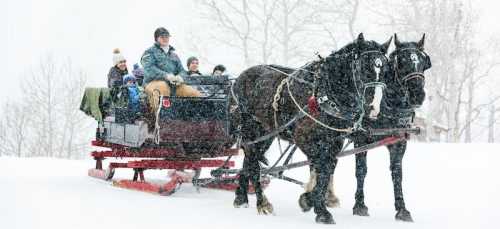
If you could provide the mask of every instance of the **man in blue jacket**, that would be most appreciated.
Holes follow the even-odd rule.
[[[153,112],[157,110],[159,101],[158,102],[159,96],[170,96],[170,86],[176,86],[176,96],[185,97],[200,97],[201,93],[192,87],[184,84],[182,76],[186,74],[186,73],[177,54],[176,55],[175,50],[169,43],[170,35],[169,31],[162,27],[160,27],[154,32],[155,44],[145,51],[141,59],[141,63],[144,68],[144,79],[145,91],[148,96],[151,107]]]

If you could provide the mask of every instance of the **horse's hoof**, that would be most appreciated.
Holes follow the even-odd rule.
[[[369,216],[368,209],[366,205],[362,204],[355,204],[355,206],[353,208],[353,215],[364,216]]]
[[[409,211],[405,209],[402,209],[398,210],[395,216],[395,218],[397,221],[412,222],[413,222],[413,220]]]
[[[248,206],[248,200],[246,196],[241,195],[237,195],[233,203],[233,206],[236,208],[248,208],[249,204]]]
[[[257,206],[258,214],[269,215],[271,214],[274,215],[274,210],[272,205],[264,195],[263,198],[261,202],[256,204],[258,205]]]
[[[315,219],[316,223],[325,224],[335,224],[335,222],[332,215],[328,212],[326,212],[324,213],[318,214]]]
[[[311,210],[312,206],[309,196],[309,193],[304,193],[300,195],[299,200],[299,205],[303,212],[307,212]]]

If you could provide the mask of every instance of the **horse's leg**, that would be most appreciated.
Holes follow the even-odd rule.
[[[355,195],[355,204],[353,208],[353,214],[360,216],[369,216],[367,207],[364,202],[364,184],[365,178],[367,174],[367,163],[366,152],[361,152],[363,153],[356,154],[356,169],[355,173],[357,181],[357,187]],[[355,147],[365,146],[366,142],[360,140],[359,142],[355,142]]]
[[[299,205],[301,208],[303,212],[305,212],[309,211],[312,207],[311,193],[314,188],[316,185],[317,174],[312,166],[310,166],[310,175],[308,183],[305,186],[305,192],[299,196]]]
[[[413,222],[410,212],[406,209],[404,200],[403,196],[402,183],[402,161],[404,154],[406,150],[406,141],[398,143],[388,146],[390,153],[390,166],[392,177],[394,191],[395,203],[395,208],[397,212],[395,216],[396,220],[399,220],[409,222]]]
[[[301,208],[303,212],[305,212],[309,211],[312,207],[312,202],[310,198],[310,192],[312,191],[316,184],[317,175],[314,169],[310,167],[310,175],[308,183],[304,186],[305,191],[299,198],[299,205]],[[340,206],[340,202],[334,192],[334,186],[333,173],[330,177],[330,180],[328,186],[327,192],[325,197],[326,199],[326,203],[327,207],[332,208]]]
[[[257,202],[257,209],[259,214],[273,214],[273,208],[272,204],[268,201],[267,197],[264,195],[260,180],[261,176],[261,168],[259,162],[261,158],[264,158],[264,154],[268,149],[272,143],[273,139],[272,139],[256,144],[252,149],[249,162],[250,179],[254,186]]]
[[[316,171],[318,171],[317,176],[316,185],[311,193],[311,196],[314,208],[314,212],[316,213],[316,222],[319,223],[332,224],[336,224],[330,212],[326,209],[325,196],[330,178],[330,174],[333,172],[336,162],[337,164],[337,159],[333,158],[333,155],[321,155],[317,160],[313,160],[314,162]]]
[[[335,195],[334,188],[334,178],[333,173],[330,177],[330,179],[326,196],[326,205],[331,208],[339,207],[340,206],[340,202],[339,198]]]
[[[311,197],[313,201],[314,211],[316,214],[316,222],[319,223],[332,224],[336,224],[332,216],[326,207],[325,196],[328,186],[331,175],[333,174],[338,160],[334,156],[340,151],[342,143],[338,141],[334,143],[326,140],[318,140],[313,143],[316,152],[312,158],[312,163],[314,169],[317,173],[316,185],[311,193]],[[322,136],[328,138],[328,136]]]
[[[344,139],[339,139],[335,140],[338,135],[335,133],[327,131],[307,119],[300,123],[295,127],[294,138],[295,143],[308,158],[312,168],[316,174],[316,184],[311,192],[307,192],[301,195],[299,199],[299,205],[305,203],[309,206],[312,205],[316,214],[316,223],[334,224],[335,222],[331,213],[327,210],[325,194],[326,194],[330,178],[334,172],[337,161],[336,155],[340,152]]]
[[[235,192],[235,199],[233,202],[234,207],[238,208],[241,207],[248,207],[248,187],[250,175],[250,163],[253,158],[251,157],[252,146],[243,147],[244,153],[244,159],[243,166],[241,170],[238,175],[239,176],[238,181],[239,185]],[[251,115],[245,113],[240,116],[238,121],[242,124],[241,134],[243,142],[253,140],[255,136],[259,136],[258,130],[258,123],[252,120]]]
[[[248,206],[248,193],[249,171],[249,158],[246,153],[246,150],[245,152],[244,160],[243,165],[243,167],[239,173],[238,181],[239,185],[235,192],[236,197],[233,203],[233,206],[237,208],[243,207],[247,208]]]

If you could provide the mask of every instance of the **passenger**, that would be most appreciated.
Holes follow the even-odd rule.
[[[142,67],[141,68],[137,62],[136,64],[134,64],[132,73],[135,77],[136,79],[137,85],[142,87],[143,85],[144,73],[144,69]]]
[[[140,112],[140,91],[136,83],[136,79],[134,75],[132,74],[128,74],[124,76],[123,80],[123,84],[127,87],[128,97],[128,110],[136,114]]]
[[[141,63],[144,68],[144,77],[145,91],[148,96],[152,111],[153,112],[157,110],[159,103],[159,96],[169,96],[171,91],[170,85],[167,82],[176,87],[176,96],[185,97],[200,97],[201,93],[192,87],[184,84],[181,75],[185,75],[186,73],[177,54],[173,51],[175,50],[169,43],[170,35],[169,31],[162,27],[159,27],[154,33],[154,37],[155,41],[154,45],[145,51],[141,59]]]
[[[221,65],[218,65],[214,67],[212,74],[212,76],[220,76],[224,74],[226,70],[225,66]]]
[[[108,76],[108,88],[118,87],[122,86],[122,80],[124,75],[128,74],[127,66],[125,57],[121,54],[119,49],[117,48],[113,50],[113,55],[112,62],[113,60],[113,65],[109,71]]]
[[[201,76],[202,75],[199,70],[199,62],[198,58],[193,56],[187,59],[187,64],[188,70],[187,75],[192,76],[192,75],[196,76],[197,75]]]

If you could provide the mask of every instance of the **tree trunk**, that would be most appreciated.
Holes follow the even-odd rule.
[[[283,38],[283,45],[282,52],[283,64],[288,67],[289,57],[289,39],[290,41],[289,32],[289,18],[288,5],[286,1],[284,0],[282,4],[283,6],[283,34],[282,32]]]
[[[496,121],[495,117],[496,113],[495,105],[491,105],[490,108],[488,122],[488,143],[494,143],[495,141],[495,125]]]
[[[472,140],[472,129],[471,131],[472,119],[473,107],[472,107],[474,96],[474,80],[473,73],[470,77],[470,81],[468,87],[468,99],[465,124],[465,142],[469,144]]]

